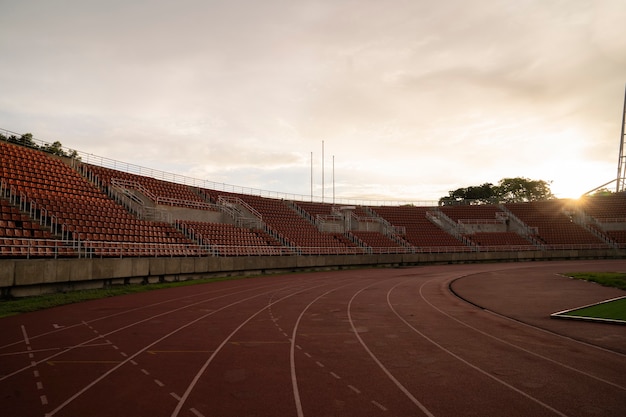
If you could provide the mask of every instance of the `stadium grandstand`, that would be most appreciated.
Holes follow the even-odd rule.
[[[389,264],[424,261],[420,254],[441,254],[440,258],[427,258],[441,262],[501,259],[533,259],[557,252],[559,257],[622,257],[626,248],[626,193],[590,196],[575,200],[549,200],[540,202],[443,206],[436,204],[333,204],[236,189],[227,190],[215,184],[143,169],[132,172],[129,164],[85,158],[81,155],[61,156],[44,151],[44,146],[29,147],[4,139],[0,143],[0,262],[12,261],[12,275],[0,279],[0,288],[15,285],[19,268],[15,262],[25,260],[78,260],[142,258],[168,259],[183,258],[282,258],[297,259],[284,265],[320,265],[303,260],[312,257],[343,256],[341,260],[329,262],[334,265],[353,265],[349,257],[377,256],[369,264],[387,263],[379,256],[398,255]],[[278,263],[265,261],[258,266],[233,268],[256,270],[281,269]],[[144,271],[125,276],[148,276],[154,274]],[[224,273],[228,266],[217,268]],[[166,272],[156,274],[162,279]]]

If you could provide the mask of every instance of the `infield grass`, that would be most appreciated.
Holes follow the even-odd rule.
[[[622,321],[626,322],[626,298],[620,298],[595,305],[569,311],[563,314],[564,315],[578,317],[586,317],[600,319],[605,319]]]
[[[576,279],[580,279],[595,282],[601,285],[605,286],[618,288],[626,291],[626,273],[622,272],[584,272],[582,273],[571,273],[563,274],[572,277]]]
[[[626,297],[622,297],[593,305],[554,314],[555,317],[570,318],[581,318],[601,321],[607,320],[626,323]],[[585,280],[597,283],[604,286],[618,288],[626,291],[626,273],[616,272],[585,272],[583,273],[572,273],[564,274],[573,278]]]

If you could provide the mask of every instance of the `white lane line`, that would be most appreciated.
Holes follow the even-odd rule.
[[[180,326],[171,332],[163,336],[136,352],[130,357],[101,375],[68,398],[53,410],[47,414],[47,417],[51,417],[67,406],[70,403],[80,396],[128,362],[151,348],[166,339],[194,324],[204,319],[221,311],[254,298],[260,297],[270,292],[270,291],[259,294],[255,294],[251,296],[234,302],[215,310],[213,310],[185,324]],[[194,303],[183,307],[160,314],[154,316],[117,329],[108,334],[112,334],[124,329],[132,327],[140,323],[151,320],[157,317],[190,307]],[[0,381],[8,377],[21,372],[21,369],[9,375],[0,378]],[[48,357],[48,360],[70,350],[69,349]],[[90,342],[96,339],[92,339],[81,344],[82,345]],[[237,294],[228,294],[230,296]],[[223,297],[214,297],[216,299]],[[206,299],[203,303],[208,301]],[[195,304],[201,304],[200,302]]]
[[[316,364],[320,367],[323,368],[325,367],[321,362],[317,361],[316,360]]]
[[[347,384],[348,388],[349,388],[353,391],[358,394],[361,394],[361,391],[357,388],[354,386],[349,384],[348,386]]]
[[[311,358],[313,356],[307,352],[304,352],[305,355],[309,358]]]
[[[58,351],[64,349],[72,349],[92,347],[105,346],[111,343],[98,343],[96,344],[87,344],[79,346],[69,347],[58,347],[38,349],[32,349],[32,346],[27,347],[26,351],[11,352],[5,353],[0,354],[0,357],[5,356],[12,356],[28,354],[30,359],[30,354],[52,351]],[[44,362],[43,360],[38,363]]]
[[[422,293],[420,288],[420,297],[431,307],[452,320],[487,337],[519,350],[567,369],[623,390],[626,390],[626,387],[612,382],[596,376],[558,361],[519,346],[491,334],[485,332],[456,318],[444,311],[440,309],[427,300]],[[554,333],[527,324],[487,310],[484,310],[489,313],[540,332],[554,335]],[[586,343],[577,341],[575,339],[565,338],[585,345],[597,348],[597,346],[590,345]],[[564,338],[564,336],[556,334],[560,338]],[[422,286],[426,284],[431,281],[426,281]],[[612,351],[607,351],[611,353],[616,353]]]
[[[381,404],[374,400],[371,400],[371,403],[383,411],[388,411],[388,409]]]
[[[180,399],[182,398],[175,393],[174,392],[170,392],[170,395],[178,401],[182,400]]]
[[[197,383],[208,367],[213,360],[221,350],[225,346],[229,343],[230,339],[247,324],[257,316],[272,306],[272,305],[294,296],[304,290],[298,290],[283,297],[260,309],[255,313],[251,315],[229,334],[216,349],[200,369],[192,380],[177,406],[172,413],[170,417],[176,417],[180,412],[184,404]],[[308,289],[313,289],[325,284],[321,284]]]
[[[100,321],[107,320],[113,317],[128,314],[135,311],[146,309],[165,304],[175,302],[186,299],[203,296],[209,293],[214,293],[220,291],[207,291],[199,293],[195,293],[191,295],[169,299],[139,307],[104,316],[91,320],[90,323],[94,323]],[[55,330],[39,334],[30,338],[34,339],[42,337],[68,330],[70,330],[76,327],[85,326],[92,329],[92,325],[87,322],[83,321],[81,323],[77,323],[72,325],[62,326]],[[216,297],[209,299],[204,299],[200,302],[187,305],[181,308],[186,308],[194,306],[197,304],[203,303],[231,295],[235,295],[242,292],[258,290],[259,287],[267,287],[264,285],[259,285],[258,287]],[[8,344],[0,346],[1,350],[2,349],[18,344],[22,343],[22,339]],[[45,362],[50,358],[40,361]],[[180,308],[171,311],[178,311]],[[24,371],[23,368],[20,372]]]
[[[164,383],[157,379],[154,379],[154,381],[158,386],[163,387],[164,387]]]
[[[355,336],[366,351],[374,361],[387,376],[405,395],[412,402],[425,414],[429,417],[434,417],[434,415],[394,376],[374,354],[365,343],[364,341],[358,332],[351,314],[351,307],[354,300],[359,294],[369,287],[376,284],[375,282],[369,286],[362,289],[354,294],[350,300],[347,307],[347,316]]]
[[[340,379],[342,378],[337,374],[333,372],[330,372],[330,373],[334,378],[339,380]]]
[[[194,408],[190,408],[190,410],[195,416],[200,417],[206,417],[196,409]]]
[[[146,375],[150,375],[149,371],[145,370],[147,369],[142,368],[141,371],[143,373]]]
[[[30,345],[29,337],[28,336],[24,325],[21,325],[21,328],[25,344],[28,346]]]
[[[202,304],[222,298],[233,296],[242,293],[258,290],[258,288],[248,289],[226,294],[190,304],[149,317],[118,328],[104,335],[100,335],[76,345],[67,347],[62,350],[39,361],[39,363],[44,363],[71,350],[88,346],[94,341],[101,340],[104,336],[108,336],[162,316],[168,315],[197,305]],[[27,370],[31,366],[27,366],[11,373],[0,376],[0,381],[7,379]],[[95,322],[145,308],[143,307],[124,311],[124,313],[118,313],[92,320]],[[80,324],[64,327],[63,331],[85,325],[97,334],[97,331],[88,323],[83,320]],[[58,332],[58,330],[53,331],[34,336],[37,338]],[[152,304],[146,307],[158,305],[177,300],[177,299]],[[264,293],[255,295],[243,300],[243,301],[269,293],[269,291]],[[224,308],[215,311],[211,311],[206,314],[199,319],[215,313]],[[18,341],[3,347],[7,347],[22,342]],[[167,338],[180,329],[166,336]],[[52,415],[58,411],[53,410]],[[233,306],[231,304],[223,308]],[[191,297],[180,297],[182,299]]]
[[[302,311],[298,317],[294,325],[291,338],[290,359],[291,375],[294,398],[296,405],[297,417],[304,417],[304,414],[300,397],[295,362],[295,347],[301,348],[295,343],[298,329],[301,320],[305,313],[312,305],[323,297],[348,285],[348,283],[328,291],[311,301]],[[311,357],[307,352],[303,352],[309,357]]]
[[[413,326],[396,311],[390,301],[390,295],[392,291],[403,283],[398,283],[387,292],[387,301],[388,305],[392,311],[402,322],[416,333],[438,348],[466,365],[491,379],[516,392],[526,398],[562,417],[567,417],[565,414],[536,398],[484,370],[478,366],[471,363],[446,348]],[[422,292],[422,288],[427,283],[423,283],[420,287],[420,295]]]
[[[35,368],[33,372],[33,375],[36,380],[36,388],[40,391],[44,389],[43,382],[39,380],[40,374],[37,368],[37,364],[34,360],[34,355],[32,352],[32,348],[30,345],[30,340],[24,325],[21,325],[21,328],[25,344],[28,352],[29,350],[29,357],[31,360],[31,367]],[[46,395],[40,395],[40,401],[43,406],[48,405],[48,400]]]

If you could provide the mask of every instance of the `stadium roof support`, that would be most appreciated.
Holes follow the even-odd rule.
[[[622,123],[620,141],[620,145],[618,165],[618,169],[616,181],[617,183],[616,188],[616,192],[622,192],[626,191],[626,153],[625,144],[626,134],[625,130],[626,118],[626,87],[625,90],[625,94],[623,111],[622,116]]]

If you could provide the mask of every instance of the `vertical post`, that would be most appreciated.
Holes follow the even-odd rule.
[[[621,192],[626,191],[626,167],[623,166],[626,160],[625,149],[624,143],[626,138],[625,136],[626,112],[626,87],[625,89],[625,94],[623,111],[622,116],[622,124],[621,129],[620,144],[618,164],[617,181],[616,192]]]
[[[324,142],[322,139],[322,204],[324,201],[324,186],[325,188],[324,181]]]
[[[313,202],[313,153],[311,150],[310,163],[310,188],[311,198],[311,202]]]
[[[335,204],[335,157],[333,154],[332,159],[332,174],[333,192],[333,197],[332,201],[333,207]]]

